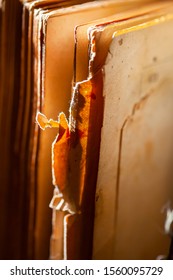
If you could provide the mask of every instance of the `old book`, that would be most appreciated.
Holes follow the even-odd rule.
[[[112,14],[112,6],[109,17],[80,25],[75,28],[75,50],[74,75],[71,74],[69,88],[73,76],[73,86],[69,120],[67,121],[64,115],[60,113],[58,123],[54,126],[59,126],[59,133],[52,146],[52,159],[53,183],[55,187],[55,192],[51,205],[53,209],[53,231],[51,241],[51,259],[61,258],[74,259],[89,258],[114,259],[118,258],[127,259],[134,259],[157,258],[157,255],[168,253],[170,240],[164,233],[164,222],[165,216],[161,211],[163,207],[171,198],[171,178],[167,164],[172,157],[172,135],[165,137],[166,131],[172,131],[171,109],[158,112],[154,113],[154,107],[162,108],[162,100],[152,92],[159,92],[164,99],[167,91],[171,99],[172,75],[172,53],[171,31],[172,27],[171,2],[146,5],[143,5],[140,9],[132,6],[126,12],[124,6],[122,11]],[[42,128],[52,126],[51,121],[39,114],[39,121],[43,121]],[[67,87],[66,69],[63,76],[66,81],[66,85],[59,82],[53,100],[56,100],[58,89],[62,86]],[[166,146],[168,150],[160,151],[160,145]],[[91,245],[94,230],[93,251]],[[163,134],[165,143],[160,143]],[[125,128],[131,125],[128,132]],[[169,42],[165,50],[165,42]],[[62,62],[60,72],[63,73]],[[57,82],[51,84],[55,88]],[[95,200],[95,185],[96,187],[96,204]],[[97,16],[99,10],[97,1]],[[168,97],[167,102],[172,105]],[[152,112],[156,119],[152,119]],[[148,135],[149,129],[153,133]],[[45,71],[45,80],[48,75]],[[81,5],[77,12],[80,13]],[[49,51],[47,46],[47,57]],[[169,130],[167,126],[170,121]]]
[[[3,150],[6,166],[10,166],[11,181],[7,181],[7,169],[2,166],[6,173],[2,178],[7,187],[3,211],[8,210],[10,219],[13,206],[20,202],[14,221],[18,218],[21,223],[18,227],[18,235],[22,239],[20,251],[17,258],[54,259],[155,259],[160,255],[168,255],[170,243],[168,221],[165,225],[167,211],[172,200],[172,176],[171,172],[173,156],[172,136],[173,132],[172,110],[173,96],[173,41],[172,37],[173,23],[173,1],[81,1],[35,0],[16,2],[22,25],[21,33],[17,39],[13,38],[12,44],[16,46],[20,63],[13,61],[10,67],[11,76],[17,87],[11,91],[13,98],[8,101],[11,115],[6,114],[5,124],[9,125],[12,118],[13,124],[5,137],[6,149],[10,146],[11,151],[6,158]],[[7,81],[2,88],[2,109],[6,102]],[[7,59],[3,59],[3,66],[1,72],[1,80],[5,80],[3,74]],[[5,129],[3,108],[1,115],[2,128]],[[7,26],[4,22],[1,33],[6,34]],[[16,80],[15,65],[21,77]],[[2,236],[8,231],[8,221],[6,223]],[[16,18],[11,23],[17,31]],[[10,155],[16,156],[11,164]],[[2,43],[1,54],[6,50]],[[2,22],[7,17],[2,12]],[[9,195],[11,204],[7,207]],[[5,34],[0,41],[5,42]],[[48,205],[54,210],[52,215]],[[24,228],[25,237],[21,236]],[[15,52],[10,51],[11,58]],[[15,239],[11,233],[13,244]],[[6,9],[7,15],[11,9]],[[13,142],[9,141],[13,135]]]

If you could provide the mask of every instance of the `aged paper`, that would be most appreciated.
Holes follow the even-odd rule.
[[[104,68],[105,73],[104,90],[105,105],[104,110],[104,118],[102,130],[99,169],[97,184],[93,259],[156,259],[158,255],[168,253],[170,240],[164,232],[164,220],[167,214],[162,212],[164,205],[171,199],[171,189],[173,182],[173,178],[171,170],[173,161],[173,120],[172,116],[173,96],[173,39],[172,35],[173,20],[136,31],[129,32],[126,34],[117,36],[113,39]]]

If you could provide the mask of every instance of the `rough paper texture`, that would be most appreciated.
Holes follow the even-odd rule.
[[[104,69],[105,73],[104,92],[105,101],[103,126],[101,137],[101,145],[96,198],[96,210],[94,236],[94,246],[93,259],[154,259],[160,254],[167,254],[169,245],[169,239],[164,232],[164,224],[165,214],[161,212],[164,205],[169,200],[173,179],[171,170],[173,161],[173,147],[172,143],[173,135],[172,109],[173,103],[173,39],[172,35],[173,21],[168,22],[125,34],[114,38],[111,45]]]

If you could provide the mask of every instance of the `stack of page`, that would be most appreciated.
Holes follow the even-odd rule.
[[[0,117],[2,132],[1,140],[2,200],[2,219],[1,248],[6,255],[13,250],[9,242],[17,245],[11,258],[57,259],[154,259],[163,254],[168,259],[171,240],[169,236],[171,223],[170,216],[173,197],[173,117],[172,113],[173,103],[173,1],[112,0],[94,1],[27,0],[19,1],[5,0],[1,6],[1,84],[1,106]]]

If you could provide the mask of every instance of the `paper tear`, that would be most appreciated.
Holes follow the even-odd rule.
[[[41,129],[44,130],[47,128],[59,128],[59,122],[52,119],[48,119],[45,115],[39,112],[38,112],[36,116],[36,121]]]
[[[68,213],[72,214],[76,213],[76,208],[72,200],[69,196],[66,179],[67,179],[68,161],[69,144],[69,140],[70,134],[68,121],[64,113],[62,111],[58,116],[58,120],[56,121],[52,119],[48,119],[43,113],[38,112],[36,117],[36,121],[41,129],[44,130],[47,128],[58,128],[58,133],[55,139],[52,144],[52,182],[55,187],[53,197],[49,205],[49,207],[55,210],[63,211],[67,211]]]
[[[76,212],[76,208],[74,204],[72,203],[69,204],[64,197],[63,193],[61,193],[57,187],[57,185],[54,190],[54,193],[51,201],[50,202],[49,206],[51,209],[60,211],[67,212],[71,214],[75,214]]]
[[[88,76],[88,80],[90,77],[91,79],[93,75],[92,71],[92,67],[96,56],[96,35],[94,34],[100,30],[96,27],[91,27],[88,29],[88,33],[89,43],[90,41],[89,46],[89,55],[90,53],[89,62],[89,68],[88,66],[89,71]]]
[[[75,211],[74,211],[70,208],[68,203],[63,199],[63,195],[62,194],[58,195],[54,194],[52,199],[49,205],[49,207],[55,210],[64,211],[64,212],[66,211],[70,213],[71,214],[75,214]]]

